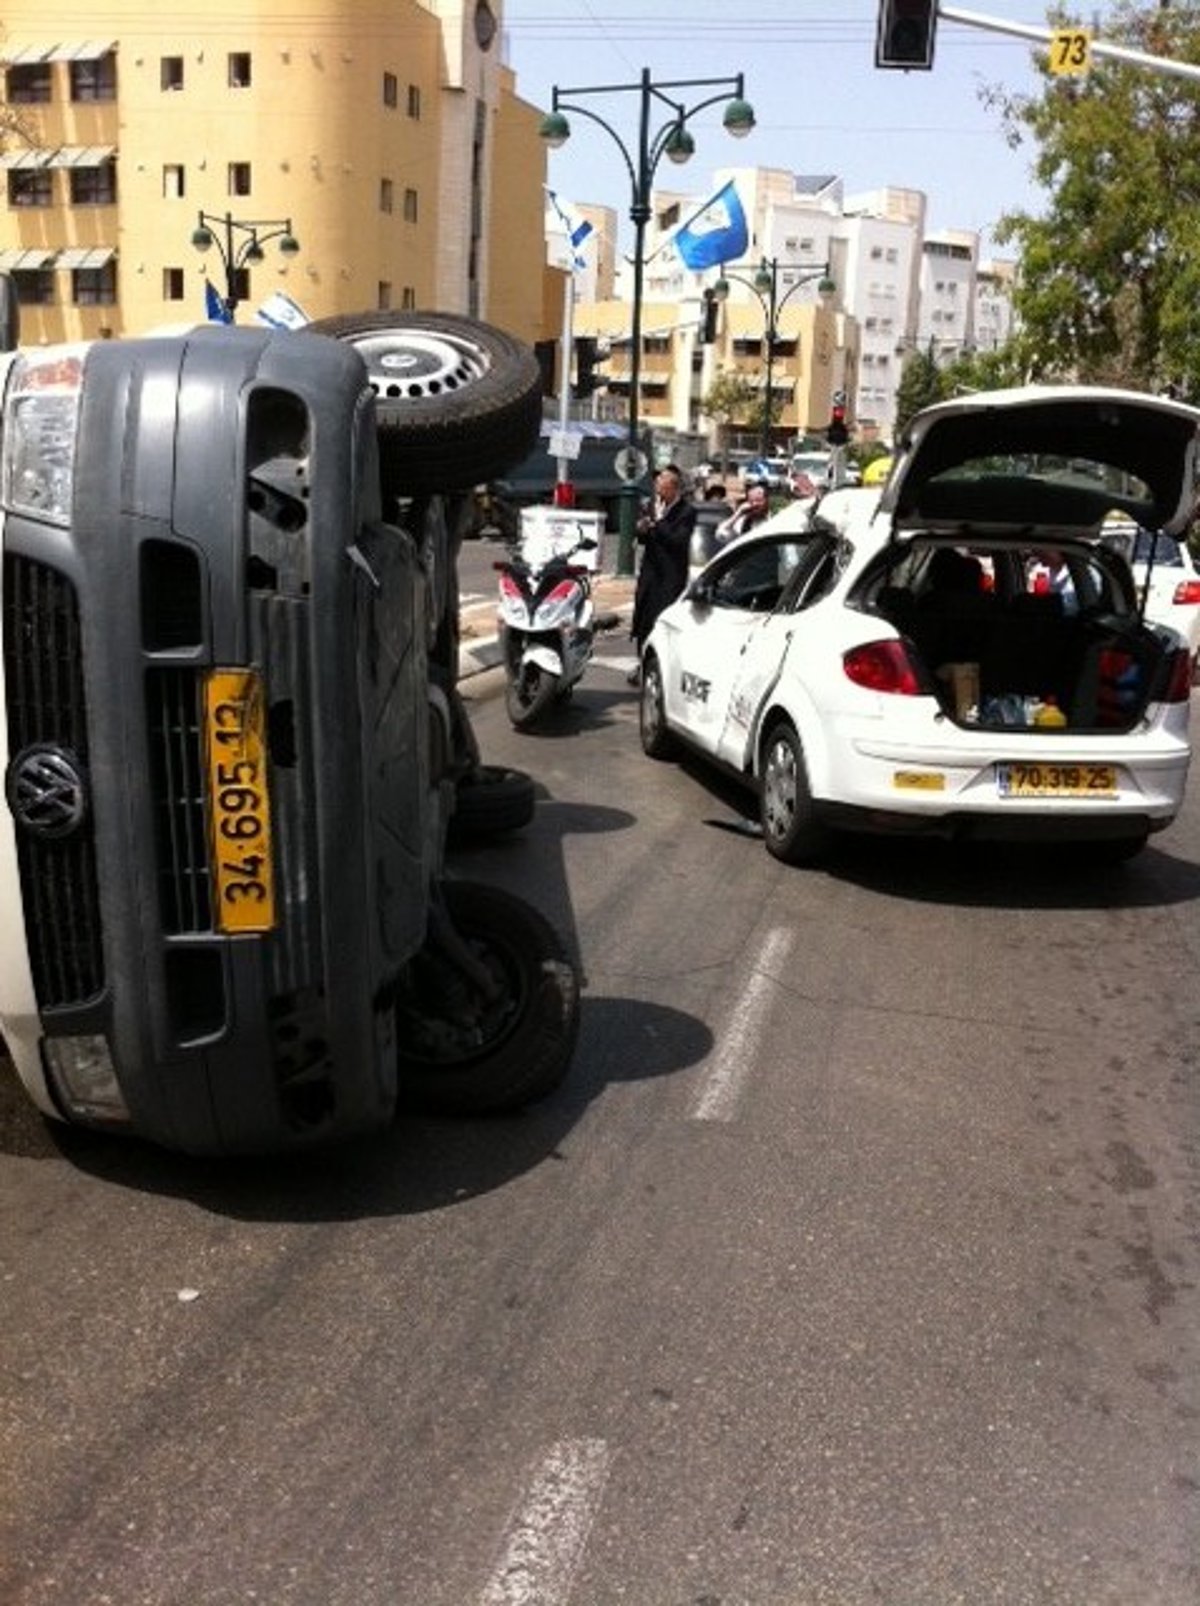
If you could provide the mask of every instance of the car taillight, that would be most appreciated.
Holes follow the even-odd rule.
[[[1200,579],[1181,581],[1176,588],[1172,599],[1174,604],[1181,605],[1200,605]]]
[[[1172,653],[1169,663],[1169,671],[1164,701],[1170,703],[1186,702],[1189,698],[1192,675],[1191,655],[1187,649],[1180,649]]]
[[[843,666],[847,677],[856,684],[874,691],[902,695],[922,695],[922,686],[903,645],[899,640],[889,639],[863,645],[843,654]]]

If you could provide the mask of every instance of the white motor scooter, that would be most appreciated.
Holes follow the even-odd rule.
[[[493,564],[499,575],[499,629],[506,680],[506,708],[515,729],[529,728],[554,703],[568,697],[592,658],[595,632],[615,628],[620,621],[616,613],[596,615],[592,600],[592,577],[599,541],[579,520],[558,516],[548,528],[523,528],[508,557]]]

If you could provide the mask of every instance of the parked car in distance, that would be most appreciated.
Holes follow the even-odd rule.
[[[818,494],[828,486],[832,460],[832,453],[811,451],[793,454],[788,464],[788,488],[794,497],[809,497]]]
[[[1110,519],[1105,522],[1105,539],[1118,545],[1130,562],[1139,603],[1143,605],[1146,618],[1172,627],[1185,637],[1195,660],[1200,650],[1200,568],[1184,541],[1173,536],[1141,529],[1129,521]]]
[[[833,828],[1078,844],[1104,863],[1129,858],[1179,813],[1188,770],[1189,652],[1178,631],[1140,618],[1130,563],[1101,537],[1115,482],[1126,485],[1120,508],[1133,522],[1174,534],[1189,522],[1200,437],[1200,410],[1160,397],[1096,387],[1030,387],[963,397],[930,408],[913,420],[886,487],[831,490],[817,503],[797,501],[719,552],[656,624],[643,653],[640,728],[644,752],[659,759],[682,743],[755,789],[766,848],[779,859],[800,863],[818,856]],[[1060,557],[1069,572],[1071,602],[1034,586],[1034,576]],[[1090,479],[1065,466],[1082,456],[1097,467]]]
[[[781,456],[759,457],[752,459],[744,465],[741,471],[743,482],[754,481],[765,485],[769,492],[784,492],[788,489],[789,463],[788,458]]]

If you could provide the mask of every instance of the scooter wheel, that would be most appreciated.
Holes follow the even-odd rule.
[[[534,723],[558,697],[562,678],[533,664],[524,666],[515,678],[509,679],[506,686],[506,708],[511,722],[516,729],[525,729]]]

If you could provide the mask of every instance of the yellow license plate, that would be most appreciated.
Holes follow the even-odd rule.
[[[231,934],[262,933],[275,926],[275,897],[268,788],[263,688],[259,674],[254,670],[216,669],[205,677],[205,723],[216,923],[220,931]]]
[[[997,783],[1000,796],[1015,798],[1111,798],[1117,794],[1116,767],[1108,765],[1036,763],[1014,763],[997,765]]]

